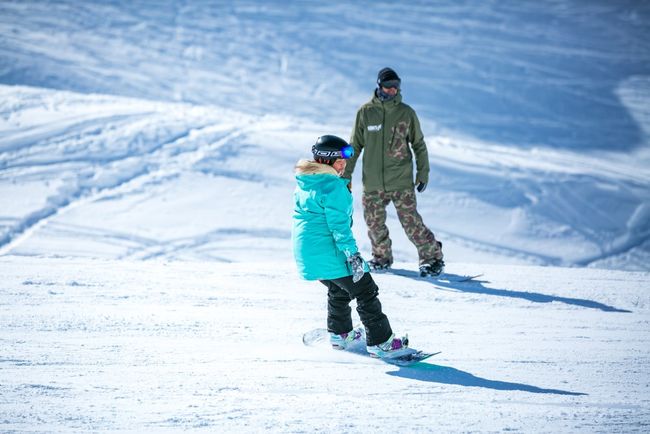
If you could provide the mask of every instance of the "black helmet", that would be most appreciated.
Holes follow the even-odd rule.
[[[354,148],[344,140],[334,135],[325,135],[318,138],[316,142],[312,147],[312,151],[315,161],[324,164],[333,164],[338,159],[348,159],[354,155]]]

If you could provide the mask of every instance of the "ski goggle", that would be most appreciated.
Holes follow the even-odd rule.
[[[399,89],[401,84],[401,80],[386,80],[388,81],[381,82],[378,84],[382,87],[387,88],[394,88]]]
[[[352,146],[348,145],[342,148],[340,152],[343,159],[348,159],[354,156],[354,149]]]
[[[336,159],[340,158],[343,159],[347,159],[351,158],[354,154],[354,149],[351,145],[347,145],[342,147],[339,151],[324,151],[315,149],[315,145],[312,150],[315,157],[319,157],[327,159]]]

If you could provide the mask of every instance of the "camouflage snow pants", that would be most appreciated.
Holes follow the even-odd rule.
[[[436,240],[433,232],[426,227],[416,208],[417,204],[414,190],[391,191],[378,191],[364,192],[362,198],[364,217],[368,230],[368,234],[371,242],[373,257],[393,261],[391,242],[386,224],[386,208],[392,200],[397,212],[398,218],[408,238],[417,248],[420,264],[426,263],[434,259],[443,259],[441,243]]]

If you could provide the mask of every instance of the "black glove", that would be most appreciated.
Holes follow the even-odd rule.
[[[417,187],[416,187],[418,192],[422,193],[426,188],[427,187],[427,183],[425,182],[418,182]]]
[[[364,261],[358,252],[346,258],[349,264],[352,271],[352,278],[354,283],[358,282],[363,276],[365,272],[364,269]]]

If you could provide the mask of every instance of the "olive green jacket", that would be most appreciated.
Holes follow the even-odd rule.
[[[362,175],[364,191],[393,191],[414,189],[413,162],[413,154],[415,154],[416,166],[416,179],[421,182],[428,183],[429,169],[428,153],[417,115],[410,106],[402,102],[402,97],[399,92],[392,100],[382,103],[376,95],[358,110],[350,141],[356,152],[348,161],[343,177],[350,179],[357,161],[363,150]]]

